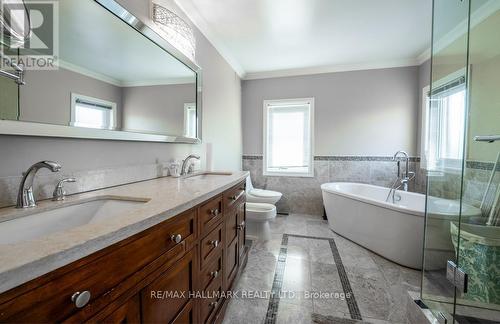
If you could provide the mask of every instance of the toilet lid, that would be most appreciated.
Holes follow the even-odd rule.
[[[273,204],[259,203],[246,203],[246,214],[247,220],[254,221],[264,221],[272,219],[276,216],[276,208]]]
[[[265,198],[271,198],[280,197],[283,195],[279,192],[274,191],[259,189],[253,189],[249,191],[249,194],[253,196]]]
[[[265,203],[246,203],[246,210],[252,212],[269,212],[275,210],[276,208],[274,205]]]

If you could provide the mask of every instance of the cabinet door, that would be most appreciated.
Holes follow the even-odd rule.
[[[136,295],[130,299],[124,304],[114,311],[103,320],[101,321],[104,323],[115,323],[119,324],[140,323],[140,295]]]
[[[225,283],[225,290],[229,290],[231,287],[238,270],[238,239],[234,239],[226,248],[226,253],[225,270],[224,270],[226,278]]]
[[[193,272],[195,267],[194,262],[194,249],[190,252],[141,291],[142,319],[144,323],[168,323],[172,322],[190,301],[190,291],[194,291],[193,278]]]
[[[238,242],[239,256],[239,260],[241,260],[245,249],[246,227],[246,207],[245,203],[241,203],[238,207],[237,217],[238,229]]]

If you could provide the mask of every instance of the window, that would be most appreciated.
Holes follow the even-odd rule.
[[[313,144],[314,98],[306,99],[274,100],[264,101],[264,175],[287,176],[295,176],[310,177],[314,176],[313,159],[313,154],[312,150]]]
[[[196,138],[197,136],[197,117],[196,104],[194,103],[187,103],[185,104],[184,105],[184,135],[185,137]]]
[[[71,95],[71,118],[70,125],[72,126],[89,128],[108,129],[112,130],[116,128],[116,103],[73,93]]]
[[[447,170],[457,170],[461,169],[464,150],[464,140],[466,109],[466,85],[465,78],[461,72],[462,75],[451,80],[446,82],[440,82],[430,94],[429,87],[424,88],[423,113],[422,151],[423,166],[428,170],[434,170],[438,171]]]

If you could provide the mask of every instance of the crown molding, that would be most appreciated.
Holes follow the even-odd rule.
[[[396,60],[388,61],[370,62],[355,64],[350,64],[334,65],[313,67],[293,69],[289,69],[270,71],[257,72],[247,73],[243,80],[250,80],[285,77],[299,76],[319,74],[341,72],[355,71],[379,69],[415,66],[420,65],[417,59],[407,59],[403,60]]]
[[[188,77],[170,78],[162,79],[148,80],[126,81],[122,81],[105,75],[65,61],[59,58],[58,63],[59,67],[72,72],[91,78],[113,85],[117,87],[136,87],[149,86],[172,85],[192,84],[196,82]]]
[[[203,34],[219,53],[238,75],[241,79],[245,77],[246,73],[240,64],[234,57],[227,48],[217,35],[212,30],[209,25],[200,13],[194,4],[191,0],[174,0],[176,4],[196,27]]]

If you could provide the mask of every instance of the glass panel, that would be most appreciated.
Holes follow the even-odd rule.
[[[468,135],[466,139],[466,165],[464,175],[461,224],[454,223],[453,241],[458,253],[458,266],[468,274],[468,291],[464,294],[457,292],[456,318],[460,321],[464,316],[498,321],[500,317],[500,226],[499,216],[500,204],[499,192],[500,174],[498,164],[500,149],[500,141],[492,143],[473,141],[474,137],[480,135],[500,135],[500,1],[471,0],[471,9],[469,41],[469,102]]]
[[[431,88],[429,94],[429,101],[425,115],[424,131],[426,132],[423,156],[425,170],[427,174],[427,190],[426,221],[424,251],[424,264],[422,284],[422,299],[438,317],[440,312],[452,322],[451,316],[454,312],[454,287],[446,278],[446,267],[449,260],[456,263],[455,253],[450,230],[452,222],[459,222],[463,161],[463,147],[466,112],[466,107],[468,19],[469,5],[468,1],[450,0],[435,0],[433,7],[433,31]]]

